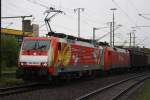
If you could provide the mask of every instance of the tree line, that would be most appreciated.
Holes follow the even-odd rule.
[[[19,44],[16,39],[15,36],[3,35],[1,35],[1,50],[0,48],[1,56],[1,60],[0,64],[1,62],[1,67],[10,67],[17,66],[17,61],[19,52],[19,48],[20,48]]]

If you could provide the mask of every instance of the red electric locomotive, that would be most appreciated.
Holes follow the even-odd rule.
[[[124,49],[114,48],[107,46],[102,46],[95,44],[95,45],[90,41],[87,42],[86,39],[76,38],[75,37],[69,38],[68,36],[65,38],[55,36],[51,36],[46,38],[40,37],[25,37],[21,47],[18,64],[19,66],[17,72],[17,76],[25,79],[32,78],[43,78],[50,79],[53,77],[59,77],[57,76],[64,77],[68,76],[72,77],[74,76],[79,77],[85,74],[92,74],[92,72],[103,71],[108,71],[112,69],[127,68],[131,67],[130,66],[130,60],[129,53],[128,51]]]
[[[125,49],[116,48],[114,47],[115,48],[109,47],[105,47],[104,50],[104,71],[106,71],[116,69],[128,69],[130,66],[130,58],[129,51]]]
[[[19,74],[17,75],[24,78],[39,77],[45,77],[49,78],[57,76],[63,76],[67,74],[76,75],[78,76],[85,72],[90,73],[94,70],[101,70],[102,68],[102,66],[100,64],[102,57],[100,56],[102,56],[101,52],[103,51],[103,48],[100,46],[95,47],[93,44],[86,42],[69,39],[65,39],[51,36],[52,37],[47,38],[33,37],[25,37],[21,47],[19,58],[19,65],[17,73]]]

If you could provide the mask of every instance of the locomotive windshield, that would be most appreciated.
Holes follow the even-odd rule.
[[[48,40],[25,40],[23,44],[22,50],[23,49],[24,50],[48,50],[50,46],[50,41]]]

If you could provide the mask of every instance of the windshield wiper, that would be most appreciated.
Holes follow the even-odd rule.
[[[46,48],[46,45],[42,45],[37,48],[38,49]]]

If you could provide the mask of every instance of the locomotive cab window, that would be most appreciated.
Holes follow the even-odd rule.
[[[23,45],[22,49],[25,50],[48,50],[50,46],[50,41],[48,40],[25,40],[23,41]]]

